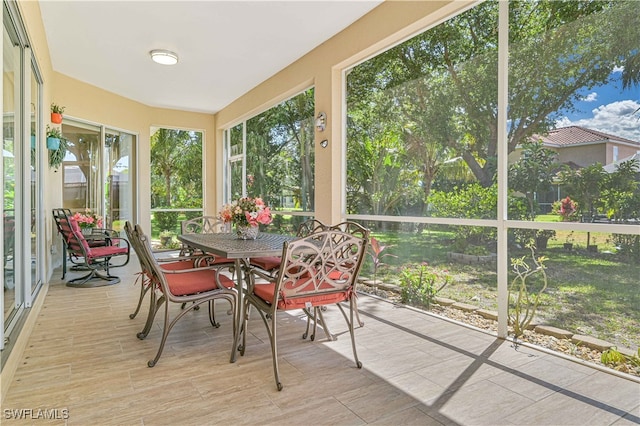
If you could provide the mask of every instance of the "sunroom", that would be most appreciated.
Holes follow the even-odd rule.
[[[82,74],[72,74],[56,41],[90,31],[89,15],[101,17],[95,25],[104,27],[115,12],[109,3],[4,2],[3,247],[2,394],[8,393],[33,331],[49,297],[63,304],[64,290],[74,303],[90,303],[91,289],[67,289],[59,278],[63,248],[50,213],[58,207],[101,215],[107,226],[121,232],[125,220],[137,223],[153,237],[157,250],[174,249],[180,221],[200,214],[216,216],[223,205],[243,196],[264,198],[275,218],[262,232],[293,233],[299,223],[311,217],[330,224],[352,219],[370,229],[378,250],[370,249],[361,274],[361,297],[423,311],[470,325],[500,339],[512,339],[518,325],[524,339],[535,326],[548,333],[567,332],[572,336],[550,350],[566,357],[596,351],[587,365],[630,383],[636,392],[640,318],[639,218],[640,210],[639,166],[636,153],[640,151],[638,48],[640,15],[632,2],[321,2],[305,7],[272,2],[241,3],[249,23],[262,10],[286,16],[285,10],[321,24],[330,11],[349,10],[350,20],[279,69],[274,69],[237,96],[211,107],[188,105],[189,92],[172,104],[170,87],[157,86],[154,100],[141,101],[137,92],[126,87],[127,65],[112,62],[112,82],[101,86]],[[152,77],[172,81],[172,68],[151,63],[151,49],[176,50],[179,67],[193,66],[190,73],[215,73],[192,63],[179,41],[157,37],[168,45],[152,45],[138,54]],[[519,273],[533,272],[525,288],[537,310],[531,323],[516,314]],[[610,412],[637,422],[640,402],[608,407]],[[61,152],[46,147],[46,135],[58,128],[67,144]],[[213,1],[183,7],[217,22]],[[391,320],[367,310],[364,301],[365,329]],[[176,4],[145,3],[144,9],[161,17]],[[610,346],[626,361],[605,365],[601,356]],[[50,105],[64,106],[62,124],[50,121]],[[73,26],[54,25],[59,14],[79,17]],[[219,65],[250,81],[254,76],[227,62]],[[118,287],[132,287],[136,272],[128,269]],[[108,49],[107,45],[66,48],[67,52]],[[362,422],[391,422],[391,418],[359,416]],[[436,420],[475,424],[474,419],[457,419],[454,415]],[[224,91],[224,83],[197,92]],[[213,45],[197,55],[217,55]],[[138,12],[139,6],[117,11],[122,14]],[[50,163],[53,152],[60,154],[58,164]],[[214,422],[202,416],[197,424]]]

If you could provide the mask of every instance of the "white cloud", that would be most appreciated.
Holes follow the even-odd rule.
[[[593,92],[582,98],[581,99],[582,101],[589,102],[593,102],[597,100],[598,94],[595,92]]]
[[[623,100],[600,106],[592,110],[593,117],[572,121],[566,117],[562,117],[556,121],[556,127],[576,126],[580,126],[640,142],[640,111],[636,112],[640,107],[640,103],[632,100]]]

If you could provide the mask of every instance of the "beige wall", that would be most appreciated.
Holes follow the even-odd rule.
[[[203,132],[205,160],[206,167],[204,178],[208,189],[205,193],[205,211],[211,213],[216,211],[217,163],[215,144],[215,120],[214,115],[179,111],[150,107],[104,90],[53,71],[38,2],[20,2],[19,6],[25,23],[34,53],[44,81],[43,103],[44,123],[49,125],[49,105],[54,102],[65,107],[65,116],[104,125],[112,128],[129,132],[138,135],[138,180],[139,188],[150,188],[149,157],[149,140],[151,127],[161,127],[197,130]],[[45,171],[44,184],[44,214],[62,205],[62,175],[47,167]],[[149,191],[141,190],[138,195],[139,223],[146,229],[150,229],[150,200]],[[45,248],[58,243],[52,221],[46,216]],[[45,264],[54,266],[60,261],[58,253],[54,258],[48,258]],[[46,152],[42,152],[43,158],[46,164]],[[51,257],[49,250],[45,250],[47,256]]]
[[[606,150],[606,164],[613,163],[611,162],[622,160],[631,156],[635,154],[640,151],[640,145],[633,146],[625,144],[609,143],[608,142]],[[618,148],[618,152],[617,159],[614,159],[614,155],[613,151],[615,146],[619,147]]]
[[[588,145],[581,145],[573,147],[564,147],[559,151],[558,162],[564,163],[567,162],[572,162],[582,167],[588,166],[598,162],[602,164],[606,164],[605,144],[601,143],[600,144]]]
[[[316,115],[323,110],[327,115],[327,129],[321,133],[316,132],[315,170],[316,180],[316,217],[324,222],[334,223],[342,219],[342,196],[344,185],[342,173],[343,151],[343,101],[342,96],[343,70],[438,22],[454,11],[468,6],[471,2],[429,1],[387,1],[340,33],[232,103],[216,115],[218,130],[235,124],[254,115],[304,89],[315,86]],[[320,148],[319,142],[325,138],[330,142],[326,149]],[[220,138],[217,142],[220,151],[222,142]]]

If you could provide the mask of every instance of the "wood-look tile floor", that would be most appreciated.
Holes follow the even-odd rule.
[[[2,424],[139,425],[219,425],[255,424],[314,425],[334,424],[429,425],[613,425],[640,424],[640,384],[556,356],[525,347],[514,349],[509,342],[432,316],[363,295],[357,300],[365,326],[356,330],[357,349],[364,368],[355,368],[349,335],[341,315],[334,306],[325,314],[337,341],[327,341],[321,332],[316,341],[300,339],[307,323],[299,313],[282,313],[279,318],[280,371],[284,389],[278,393],[274,383],[269,342],[264,325],[257,314],[251,318],[245,356],[230,364],[231,318],[225,312],[228,305],[220,301],[217,311],[220,328],[211,328],[205,308],[188,314],[174,327],[158,365],[149,369],[146,362],[155,356],[161,333],[161,314],[145,341],[135,337],[144,324],[146,311],[130,320],[140,290],[134,282],[138,259],[133,258],[129,266],[112,271],[123,279],[115,286],[81,289],[68,288],[58,280],[52,283],[19,367],[2,404]],[[15,410],[33,410],[21,420],[14,419]],[[39,415],[59,418],[50,420],[35,417]]]

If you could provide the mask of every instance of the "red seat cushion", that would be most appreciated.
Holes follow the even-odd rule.
[[[293,298],[280,299],[278,302],[277,308],[281,310],[301,309],[306,307],[308,301],[313,306],[318,306],[338,303],[349,299],[349,291],[343,291],[337,292],[315,294],[312,296],[304,296]],[[254,287],[254,294],[266,302],[271,304],[274,299],[275,283],[269,283],[265,284],[256,284]]]
[[[260,268],[266,271],[270,271],[279,268],[281,264],[281,257],[277,256],[267,256],[263,257],[251,258],[250,262],[251,264]]]
[[[172,274],[164,274],[172,294],[179,296],[195,294],[212,290],[217,288],[216,280],[217,272],[210,269],[205,269],[200,271]],[[222,285],[227,288],[231,288],[235,285],[231,279],[221,274],[219,278]]]
[[[159,262],[159,266],[164,270],[181,270],[190,269],[194,268],[194,265],[193,261],[189,260],[181,260],[183,261],[178,261],[162,263]]]
[[[103,246],[101,247],[94,247],[89,250],[88,254],[90,258],[99,258],[112,256],[116,255],[125,254],[129,251],[127,247],[110,246]]]

